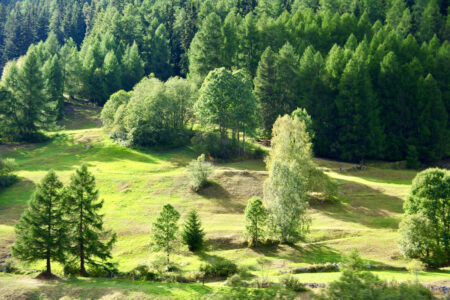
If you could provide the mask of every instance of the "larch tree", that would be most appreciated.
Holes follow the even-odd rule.
[[[64,206],[67,212],[68,220],[70,227],[70,231],[68,236],[70,240],[68,250],[71,255],[79,260],[80,266],[80,275],[85,276],[88,274],[86,270],[86,263],[93,262],[98,258],[104,261],[111,257],[111,250],[116,240],[116,235],[110,231],[105,229],[103,225],[103,215],[99,213],[103,205],[103,201],[98,201],[98,191],[96,188],[95,178],[88,170],[87,165],[82,165],[72,176],[69,184],[66,188],[64,193],[65,195]]]
[[[54,171],[49,171],[37,187],[29,203],[29,207],[25,210],[16,226],[16,241],[12,248],[12,254],[19,259],[29,262],[33,262],[39,260],[46,260],[46,278],[52,278],[51,261],[64,262],[66,257],[65,252],[68,241],[67,237],[68,225],[64,217],[63,194],[63,185],[59,180]]]
[[[153,224],[152,233],[152,243],[155,251],[164,251],[166,256],[166,262],[168,266],[170,263],[170,255],[176,248],[178,242],[177,233],[179,228],[177,223],[180,217],[179,213],[171,204],[165,204],[157,218]]]

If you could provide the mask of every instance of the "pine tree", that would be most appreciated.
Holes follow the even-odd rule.
[[[179,219],[180,215],[171,204],[165,204],[159,215],[153,224],[152,237],[153,244],[156,251],[162,250],[165,252],[167,265],[171,264],[170,263],[170,255],[173,251],[177,242],[177,238],[176,234],[178,230],[178,226],[177,223]]]
[[[46,259],[46,277],[51,279],[51,261],[65,262],[65,248],[67,245],[67,232],[68,228],[64,218],[62,192],[63,185],[57,177],[54,171],[49,171],[38,186],[29,203],[29,207],[25,210],[16,226],[16,240],[12,250],[12,254],[19,259],[29,262],[33,262],[42,259]]]
[[[190,251],[194,252],[202,249],[204,242],[204,233],[196,210],[191,210],[188,215],[183,231],[182,236],[183,241],[188,247]]]
[[[110,50],[105,57],[103,67],[104,89],[104,93],[103,104],[108,99],[110,95],[117,91],[121,88],[121,73],[120,66],[114,51]]]
[[[137,44],[133,43],[131,47],[128,46],[125,51],[125,53],[122,59],[122,65],[123,69],[122,76],[122,80],[123,88],[128,91],[132,89],[135,84],[143,77],[144,73],[144,64],[140,56],[139,57],[139,52]]]
[[[259,242],[264,236],[264,231],[265,223],[267,218],[267,214],[262,202],[260,198],[256,197],[252,197],[252,198],[248,200],[247,206],[245,210],[246,224],[246,228],[245,232],[250,246],[257,246]]]
[[[31,46],[26,55],[19,71],[18,89],[15,94],[17,100],[23,103],[23,115],[21,131],[22,138],[27,139],[31,138],[39,129],[47,128],[54,124],[57,114],[56,107],[57,103],[57,99],[52,99],[48,100],[44,93],[45,89],[45,83],[41,68],[37,46]]]
[[[264,127],[267,136],[269,136],[272,128],[272,126],[276,119],[282,112],[279,96],[276,89],[277,77],[275,62],[275,54],[269,46],[263,53],[260,60],[254,81],[254,94],[261,104],[262,110]]]
[[[223,47],[223,39],[221,31],[222,24],[218,15],[214,13],[210,13],[202,23],[201,27],[194,37],[189,50],[189,74],[199,85],[201,83],[208,73],[210,71],[223,65],[223,59],[221,55]]]
[[[70,183],[65,190],[65,201],[64,206],[69,217],[68,221],[71,229],[68,236],[70,240],[68,252],[80,261],[80,274],[86,277],[87,273],[85,263],[94,261],[95,256],[103,261],[111,257],[111,250],[117,236],[110,231],[104,229],[103,224],[103,215],[99,214],[104,202],[98,200],[98,190],[96,189],[95,178],[88,170],[87,165],[82,165],[71,178]]]
[[[155,74],[156,77],[162,80],[167,80],[170,76],[172,67],[170,63],[171,52],[168,33],[164,25],[162,23],[156,30],[154,35],[151,40],[151,52],[150,71]]]
[[[64,82],[62,69],[59,63],[59,59],[57,55],[54,55],[44,64],[43,69],[43,75],[45,79],[45,88],[46,96],[49,101],[57,101],[57,108],[56,108],[58,119],[62,119],[64,112],[64,98],[63,94],[64,86]]]

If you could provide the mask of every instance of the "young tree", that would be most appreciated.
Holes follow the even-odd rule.
[[[12,254],[19,259],[30,262],[42,259],[46,259],[46,274],[47,278],[52,278],[51,267],[51,261],[65,262],[65,251],[67,244],[67,233],[68,229],[67,224],[64,218],[62,191],[63,185],[57,177],[54,171],[49,171],[38,186],[27,208],[16,226],[16,240],[12,250]]]
[[[291,242],[308,231],[309,219],[306,214],[307,204],[307,199],[306,195],[308,184],[308,176],[312,160],[312,156],[310,139],[307,133],[305,124],[296,117],[292,118],[286,114],[285,116],[278,118],[273,127],[271,150],[267,163],[269,172],[269,176],[265,183],[264,190],[264,199],[268,208],[271,228],[271,233],[278,238],[284,243]]]
[[[253,197],[248,200],[247,206],[245,210],[246,223],[246,234],[250,246],[257,246],[259,242],[264,236],[264,231],[265,223],[267,218],[267,214],[262,202],[259,197]]]
[[[190,251],[194,252],[202,249],[204,245],[204,233],[196,210],[191,210],[188,215],[183,231],[182,236],[183,241],[188,247]]]
[[[170,263],[170,255],[175,249],[175,247],[178,241],[177,236],[178,227],[177,223],[180,217],[179,213],[171,204],[165,204],[159,215],[153,224],[152,237],[154,249],[157,251],[163,250],[165,252],[167,265],[171,264]]]
[[[191,161],[187,167],[186,171],[187,171],[190,178],[190,182],[189,184],[192,189],[196,192],[198,191],[208,183],[208,179],[212,172],[213,167],[211,163],[205,161],[205,155],[203,154],[196,159]]]
[[[85,263],[92,261],[96,257],[104,261],[111,257],[111,250],[117,236],[110,231],[104,229],[103,224],[103,215],[99,214],[104,202],[98,200],[98,191],[96,188],[95,178],[88,170],[87,165],[82,165],[71,178],[70,184],[65,188],[65,201],[64,206],[66,210],[70,226],[69,239],[70,237],[69,253],[80,260],[80,274],[86,277],[87,273]]]
[[[434,168],[420,172],[414,179],[410,193],[404,204],[405,213],[402,221],[400,225],[400,233],[401,237],[400,242],[401,251],[406,257],[419,259],[431,266],[436,267],[447,265],[450,261],[450,221],[448,216],[450,215],[450,172],[446,170]]]

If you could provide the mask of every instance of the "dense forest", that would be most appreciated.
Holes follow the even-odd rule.
[[[319,156],[355,161],[367,159],[406,160],[414,167],[418,162],[429,163],[435,162],[450,155],[450,123],[448,119],[450,108],[450,23],[447,0],[277,0],[207,0],[203,1],[185,0],[32,0],[0,2],[0,37],[2,77],[0,88],[0,143],[25,140],[32,141],[40,138],[38,133],[54,126],[63,115],[64,99],[84,99],[103,106],[113,93],[115,100],[109,106],[111,122],[126,129],[118,132],[132,137],[142,145],[171,142],[154,137],[141,127],[156,128],[161,136],[172,137],[179,143],[190,141],[184,135],[192,136],[193,123],[220,126],[221,133],[233,131],[231,142],[246,134],[264,138],[270,137],[272,126],[279,115],[289,114],[298,108],[306,109],[312,120],[314,153]],[[244,105],[260,112],[257,116],[243,109],[226,114],[227,122],[218,123],[205,116],[206,105],[193,104],[198,99],[208,99],[204,94],[223,83],[227,80],[249,100]],[[153,116],[134,117],[144,109],[151,113],[151,105],[161,110]],[[205,133],[193,141],[212,139]],[[240,93],[226,96],[239,102]],[[133,89],[144,76],[148,77]],[[129,92],[114,93],[122,89]]]

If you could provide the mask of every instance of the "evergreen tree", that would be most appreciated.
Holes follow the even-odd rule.
[[[122,75],[122,84],[124,89],[128,91],[132,89],[135,84],[143,77],[144,73],[144,64],[140,56],[137,44],[133,43],[131,47],[128,46],[125,51],[125,53],[122,59],[122,66],[123,70]]]
[[[276,88],[277,78],[275,63],[275,54],[269,46],[263,53],[260,60],[254,81],[254,92],[255,96],[261,105],[263,117],[263,125],[267,136],[269,136],[272,128],[272,126],[276,119],[283,111],[281,105],[278,93]]]
[[[154,73],[156,77],[162,80],[167,80],[170,76],[172,67],[170,63],[171,52],[168,34],[165,27],[162,23],[156,30],[154,35],[151,40],[151,53],[150,72]]]
[[[250,246],[257,246],[260,241],[264,236],[264,231],[265,223],[267,218],[267,214],[260,198],[256,197],[253,197],[248,200],[247,206],[245,210],[246,224],[246,228],[245,232]]]
[[[86,262],[93,262],[95,257],[104,260],[111,258],[111,250],[117,236],[111,232],[104,229],[103,224],[103,215],[99,214],[104,202],[98,200],[98,190],[96,189],[95,178],[88,170],[87,165],[82,165],[71,178],[70,184],[65,188],[65,201],[64,205],[70,226],[70,231],[68,235],[70,241],[68,250],[71,255],[79,259],[80,265],[80,275],[87,276],[86,266]]]
[[[173,251],[177,242],[177,238],[176,234],[178,230],[178,226],[177,223],[179,219],[180,215],[171,204],[167,204],[163,206],[163,207],[159,215],[153,224],[152,237],[153,244],[156,251],[163,250],[166,255],[166,262],[168,266],[170,263],[170,255]]]
[[[190,251],[194,252],[202,249],[204,244],[204,233],[196,210],[191,210],[188,215],[183,231],[182,236],[183,241],[188,247]]]
[[[59,180],[54,171],[49,171],[38,186],[29,203],[29,207],[25,210],[16,226],[16,240],[12,250],[12,254],[19,259],[29,262],[33,262],[42,259],[46,259],[46,272],[47,278],[51,276],[51,261],[65,262],[65,249],[67,245],[67,234],[68,228],[64,218],[62,195],[63,184]]]
[[[260,33],[257,27],[257,18],[251,13],[246,15],[240,27],[239,33],[240,41],[239,45],[240,61],[240,67],[247,69],[250,73],[252,77],[254,77],[257,69],[260,56]]]
[[[221,55],[223,47],[223,40],[221,30],[222,25],[219,16],[215,13],[210,13],[202,23],[201,27],[194,37],[189,50],[189,72],[193,80],[200,84],[209,72],[210,71],[223,65],[223,59]]]
[[[44,64],[43,69],[43,75],[45,79],[45,88],[46,96],[49,101],[57,101],[57,106],[56,110],[58,119],[62,119],[64,112],[64,95],[63,97],[64,84],[63,73],[57,55],[54,55]]]
[[[112,50],[107,53],[105,57],[103,66],[104,80],[103,85],[104,83],[104,103],[110,95],[117,91],[121,88],[121,75],[120,66],[116,56]]]

